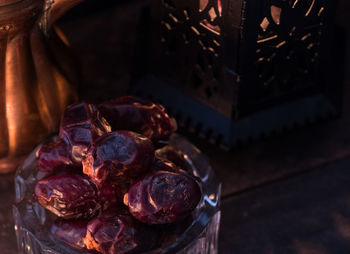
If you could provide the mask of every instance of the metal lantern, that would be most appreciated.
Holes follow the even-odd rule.
[[[134,92],[151,95],[172,109],[190,129],[198,131],[202,135],[219,140],[230,147],[240,140],[244,140],[297,124],[302,124],[307,121],[337,113],[339,109],[336,87],[333,70],[338,69],[328,65],[330,61],[335,61],[332,43],[333,33],[333,20],[335,15],[336,1],[320,0],[152,0],[150,26],[145,34],[149,34],[150,47],[143,49],[152,53],[148,55],[143,54],[142,59],[146,59],[140,69],[150,66],[132,86]]]

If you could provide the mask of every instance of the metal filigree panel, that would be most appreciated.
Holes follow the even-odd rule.
[[[340,69],[335,65],[331,68],[327,61],[337,59],[338,55],[331,56],[333,42],[334,20],[337,0],[152,0],[152,23],[150,33],[152,37],[151,70],[145,70],[145,74],[134,86],[134,90],[154,97],[168,105],[179,115],[179,123],[184,122],[183,126],[209,136],[232,146],[238,140],[255,138],[262,134],[304,123],[306,119],[311,120],[333,114],[339,110],[339,90],[336,80]]]
[[[261,14],[257,22],[256,45],[255,49],[250,49],[255,51],[252,68],[242,71],[242,75],[246,77],[245,80],[250,91],[243,89],[240,101],[243,109],[258,107],[262,104],[271,104],[275,101],[298,96],[306,90],[317,89],[317,73],[319,66],[320,45],[323,37],[324,27],[324,17],[327,11],[325,0],[268,0],[262,6]]]
[[[325,24],[330,21],[329,7],[334,8],[335,3],[323,0],[153,0],[153,22],[159,24],[160,28],[153,38],[153,44],[155,55],[154,72],[171,84],[187,94],[227,116],[239,118],[251,114],[264,108],[269,107],[304,96],[308,94],[318,92],[322,89],[319,80],[321,50],[325,35]]]
[[[159,0],[161,5],[155,11],[157,16],[160,12],[160,31],[153,44],[159,46],[160,49],[156,64],[157,68],[156,72],[163,76],[171,82],[175,82],[177,87],[186,93],[227,115],[231,114],[233,95],[232,88],[232,84],[225,85],[223,70],[223,58],[222,54],[224,50],[223,41],[225,36],[222,36],[223,28],[223,6],[221,0],[199,0],[195,1],[179,0]]]

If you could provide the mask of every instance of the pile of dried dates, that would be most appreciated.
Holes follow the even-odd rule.
[[[138,253],[157,248],[167,237],[165,228],[170,228],[186,221],[201,199],[200,181],[187,171],[182,152],[170,146],[159,147],[160,141],[166,141],[176,129],[176,121],[170,118],[162,106],[142,99],[128,96],[120,98],[97,105],[82,103],[69,106],[65,111],[60,126],[59,138],[56,142],[43,145],[38,153],[38,168],[46,177],[36,183],[35,196],[38,203],[57,217],[51,228],[51,232],[55,238],[75,248],[93,253],[113,254],[126,253]]]

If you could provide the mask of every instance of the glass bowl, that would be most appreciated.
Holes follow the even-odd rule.
[[[221,185],[215,175],[208,161],[198,148],[197,148],[180,135],[173,135],[168,143],[173,146],[178,148],[184,153],[184,157],[192,170],[194,175],[200,178],[202,183],[203,198],[193,213],[193,221],[182,234],[175,237],[175,239],[166,245],[146,253],[149,254],[163,253],[194,254],[214,254],[218,252],[218,236],[220,220],[220,197]],[[56,240],[50,232],[50,227],[53,220],[53,216],[37,203],[33,195],[34,186],[38,180],[42,179],[45,175],[37,170],[37,161],[36,154],[40,148],[40,144],[27,158],[19,168],[15,177],[16,199],[16,203],[13,207],[13,211],[18,248],[21,253],[46,254],[88,254],[88,252],[75,249],[67,245]]]

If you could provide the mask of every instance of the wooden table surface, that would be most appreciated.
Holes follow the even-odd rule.
[[[344,111],[342,116],[338,119],[291,131],[287,134],[273,137],[230,152],[225,152],[199,139],[191,138],[194,143],[208,156],[223,184],[222,220],[220,235],[220,253],[249,254],[346,254],[350,252],[350,76],[346,71],[344,85]],[[130,79],[130,73],[136,40],[139,13],[145,1],[141,0],[130,3],[125,3],[94,14],[76,19],[66,19],[61,22],[61,26],[67,35],[82,67],[82,75],[81,98],[90,101],[100,101],[124,93]],[[13,174],[0,176],[0,254],[17,254],[11,207],[14,197]],[[337,22],[350,35],[350,1],[340,0]],[[349,70],[350,50],[350,39],[346,43],[346,63],[345,70]]]

